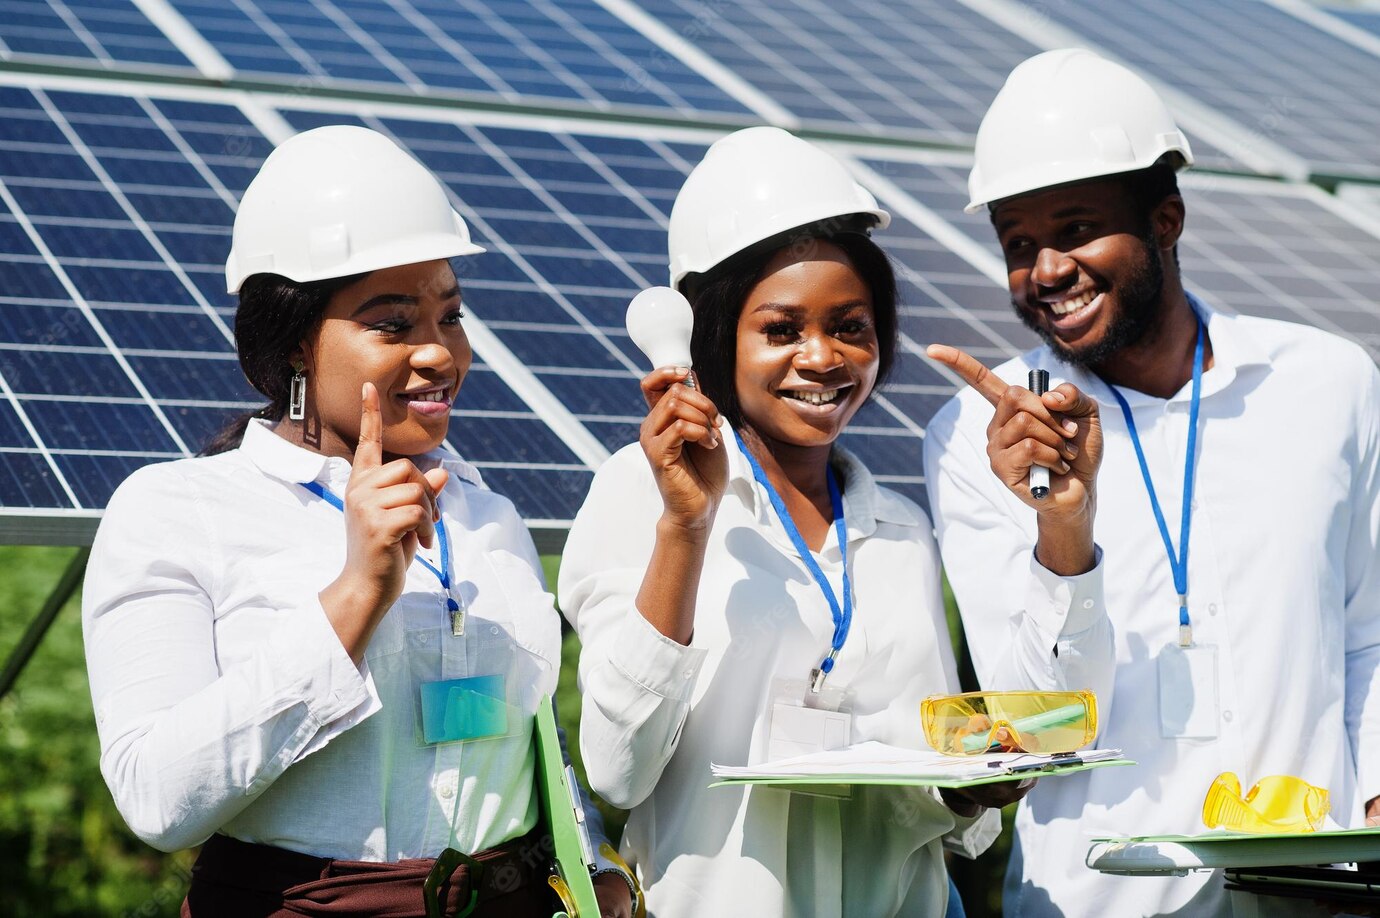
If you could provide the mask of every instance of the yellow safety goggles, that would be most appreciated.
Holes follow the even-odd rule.
[[[1229,831],[1249,834],[1306,833],[1319,830],[1330,808],[1329,792],[1294,776],[1276,775],[1263,777],[1242,797],[1240,780],[1235,773],[1227,772],[1217,776],[1209,787],[1203,806],[1203,821],[1209,829],[1223,828]]]
[[[1096,698],[1092,692],[1084,690],[1064,692],[981,692],[930,696],[921,702],[921,721],[926,739],[935,750],[948,755],[971,755],[995,752],[1028,752],[1049,754],[1071,752],[1091,743],[1097,732]]]

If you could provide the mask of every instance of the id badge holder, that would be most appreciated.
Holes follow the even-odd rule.
[[[1185,647],[1172,643],[1165,646],[1158,656],[1158,673],[1160,728],[1162,738],[1212,739],[1218,736],[1219,712],[1217,649],[1214,645],[1195,644]]]
[[[850,744],[852,721],[850,695],[846,690],[826,685],[818,694],[810,692],[808,680],[775,679],[772,686],[767,760],[773,761],[845,747]],[[792,792],[843,798],[851,797],[851,788],[845,785],[791,786]]]
[[[516,678],[516,647],[505,628],[471,627],[463,637],[455,637],[446,632],[441,641],[463,641],[467,675],[448,679],[416,679],[416,738],[419,746],[497,739],[530,733],[530,717],[523,717],[518,690],[520,680]]]

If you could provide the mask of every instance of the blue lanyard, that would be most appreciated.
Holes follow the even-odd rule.
[[[441,565],[440,570],[418,554],[413,557],[437,578],[446,594],[446,607],[451,619],[452,631],[455,636],[464,636],[464,610],[454,597],[451,587],[449,543],[443,518],[435,527],[440,545]],[[318,482],[301,482],[301,486],[343,513],[344,509],[343,499]]]
[[[826,474],[834,523],[843,565],[842,587],[843,595],[842,607],[830,584],[793,521],[783,500],[773,486],[759,463],[748,449],[741,437],[735,429],[735,438],[740,449],[747,459],[756,480],[763,486],[776,513],[804,564],[813,577],[830,606],[834,624],[831,650],[811,675],[811,691],[817,694],[822,690],[826,676],[832,671],[835,661],[845,642],[851,625],[852,611],[852,594],[847,559],[847,530],[843,511],[841,491],[832,467],[827,467]]]
[[[1179,645],[1186,647],[1192,645],[1192,634],[1188,609],[1188,556],[1196,454],[1196,447],[1206,332],[1203,321],[1199,317],[1192,375],[1192,390],[1183,489],[1179,551],[1176,555],[1133,419],[1131,408],[1115,386],[1109,386],[1121,409],[1134,447],[1152,508],[1170,563],[1174,584],[1179,600]]]

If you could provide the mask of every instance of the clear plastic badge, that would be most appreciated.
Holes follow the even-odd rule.
[[[1197,644],[1187,647],[1170,644],[1162,649],[1158,657],[1160,725],[1162,738],[1190,738],[1209,739],[1217,737],[1219,726],[1219,708],[1217,666],[1217,650],[1215,646]]]
[[[850,744],[852,721],[848,696],[844,690],[827,686],[818,694],[810,692],[807,681],[779,679],[773,682],[771,716],[767,757],[771,761],[845,747]]]
[[[416,736],[419,746],[502,738],[530,732],[531,717],[523,715],[521,692],[523,680],[515,665],[527,654],[518,648],[506,628],[476,619],[462,636],[453,636],[447,627],[440,637],[442,652],[437,659],[434,639],[410,648],[410,661],[416,677]],[[419,678],[423,674],[434,675],[438,673],[456,673],[451,679]]]

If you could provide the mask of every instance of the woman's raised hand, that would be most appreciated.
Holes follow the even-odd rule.
[[[654,370],[641,380],[641,389],[650,409],[641,426],[640,442],[650,464],[663,500],[663,520],[686,529],[707,529],[713,518],[727,483],[727,459],[718,427],[719,413],[712,401],[700,390],[683,385],[687,374],[683,368],[666,367]]]
[[[364,383],[359,437],[345,494],[346,560],[342,574],[320,594],[323,606],[345,648],[358,663],[376,626],[400,595],[410,566],[419,545],[430,549],[435,539],[435,524],[440,518],[436,495],[442,491],[450,473],[438,468],[424,473],[406,457],[383,463],[383,429],[378,392],[372,383]]]

